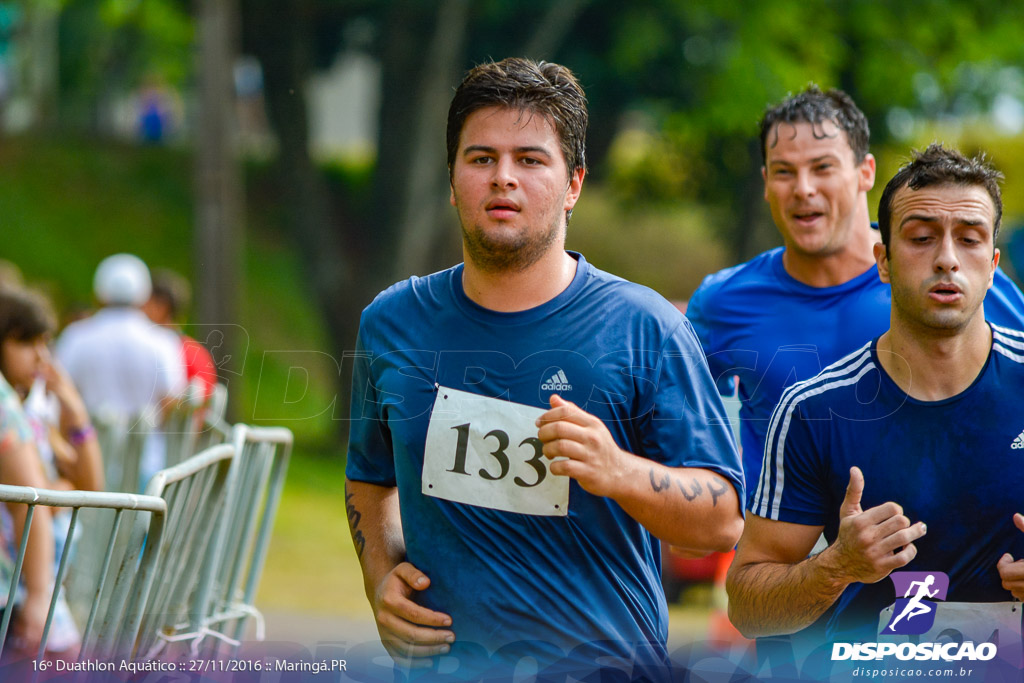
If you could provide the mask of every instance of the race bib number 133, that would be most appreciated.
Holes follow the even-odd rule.
[[[437,498],[516,513],[547,516],[564,516],[568,513],[569,477],[552,475],[548,470],[549,459],[543,456],[541,443],[537,437],[536,419],[546,410],[442,387],[438,390],[428,426],[422,474],[422,493]]]

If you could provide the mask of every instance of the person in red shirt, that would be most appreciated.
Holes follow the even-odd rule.
[[[204,400],[209,399],[217,382],[217,372],[211,353],[200,343],[180,330],[178,323],[188,309],[191,301],[191,288],[187,280],[176,272],[166,269],[158,269],[153,272],[152,291],[150,298],[142,307],[143,312],[156,324],[172,328],[179,336],[182,342],[183,358],[187,382],[190,388],[195,387],[200,391],[199,396]]]

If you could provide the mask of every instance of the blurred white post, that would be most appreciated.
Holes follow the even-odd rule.
[[[196,0],[199,36],[198,65],[199,103],[196,156],[196,231],[195,238],[196,302],[201,342],[206,342],[214,356],[221,381],[228,385],[229,417],[234,421],[233,398],[238,396],[242,359],[238,357],[239,341],[238,329],[244,261],[242,257],[244,241],[243,209],[244,203],[242,174],[236,151],[235,137],[237,133],[233,68],[238,51],[239,17],[237,0]]]

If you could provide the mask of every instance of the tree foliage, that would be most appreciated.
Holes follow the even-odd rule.
[[[66,125],[103,130],[102,107],[112,97],[126,93],[150,81],[157,81],[176,88],[184,87],[190,81],[194,67],[193,45],[194,25],[187,3],[177,0],[63,0],[59,24],[60,53],[59,71],[61,122]]]

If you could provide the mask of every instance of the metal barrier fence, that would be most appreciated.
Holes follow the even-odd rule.
[[[160,652],[167,643],[192,639],[202,626],[205,607],[200,600],[200,581],[217,554],[212,543],[222,515],[230,468],[235,451],[234,444],[223,444],[206,450],[177,465],[157,472],[147,487],[146,495],[160,497],[167,501],[167,529],[160,546],[155,579],[155,587],[146,604],[134,653],[150,657]]]
[[[139,491],[140,470],[146,441],[155,428],[152,416],[143,415],[128,417],[98,415],[92,417],[92,422],[95,427],[103,460],[105,483],[105,488],[109,491],[134,493]]]
[[[207,649],[215,655],[224,642],[233,649],[237,647],[250,617],[257,618],[257,639],[262,639],[262,617],[253,603],[268,549],[274,520],[282,492],[293,442],[292,431],[281,427],[266,428],[235,425],[232,441],[237,452],[231,475],[226,509],[218,533],[218,557],[216,567],[204,578],[201,599],[206,608],[203,630],[205,635],[217,637]]]
[[[254,603],[287,470],[294,437],[289,429],[229,425],[216,416],[203,422],[202,429],[178,439],[180,462],[157,472],[142,495],[122,492],[61,492],[0,485],[0,503],[26,503],[29,507],[9,592],[9,604],[13,604],[26,550],[35,506],[72,508],[68,539],[59,558],[52,601],[39,656],[43,657],[57,599],[63,593],[78,624],[85,623],[80,658],[153,657],[180,643],[196,654],[202,646],[208,655],[217,656],[225,643],[236,649],[251,616],[257,618],[257,638],[262,639],[262,619]],[[132,431],[117,436],[111,427],[104,442],[122,450]],[[0,657],[6,640],[12,610],[5,610],[0,625]],[[189,457],[188,451],[230,438],[230,443],[212,445]],[[192,413],[181,412],[181,427],[192,423]],[[77,528],[81,531],[77,546],[71,542]]]
[[[166,449],[165,466],[169,467],[177,464],[206,448],[229,441],[231,427],[224,421],[227,399],[227,388],[222,384],[216,384],[210,397],[201,397],[191,394],[176,404],[167,414],[161,429],[166,437]],[[189,387],[193,392],[198,391],[198,387]]]
[[[33,517],[37,506],[72,508],[68,537],[72,539],[82,510],[111,510],[113,518],[104,547],[106,558],[96,582],[91,607],[82,636],[81,656],[100,656],[122,650],[134,642],[144,605],[153,584],[157,553],[166,520],[167,503],[159,497],[120,493],[42,490],[28,487],[0,485],[0,503],[26,504],[28,508],[8,592],[8,606],[13,606],[27,547]],[[59,560],[49,610],[37,656],[43,657],[55,610],[69,564],[72,542],[67,542]],[[4,650],[13,609],[5,609],[0,627],[0,657]]]

